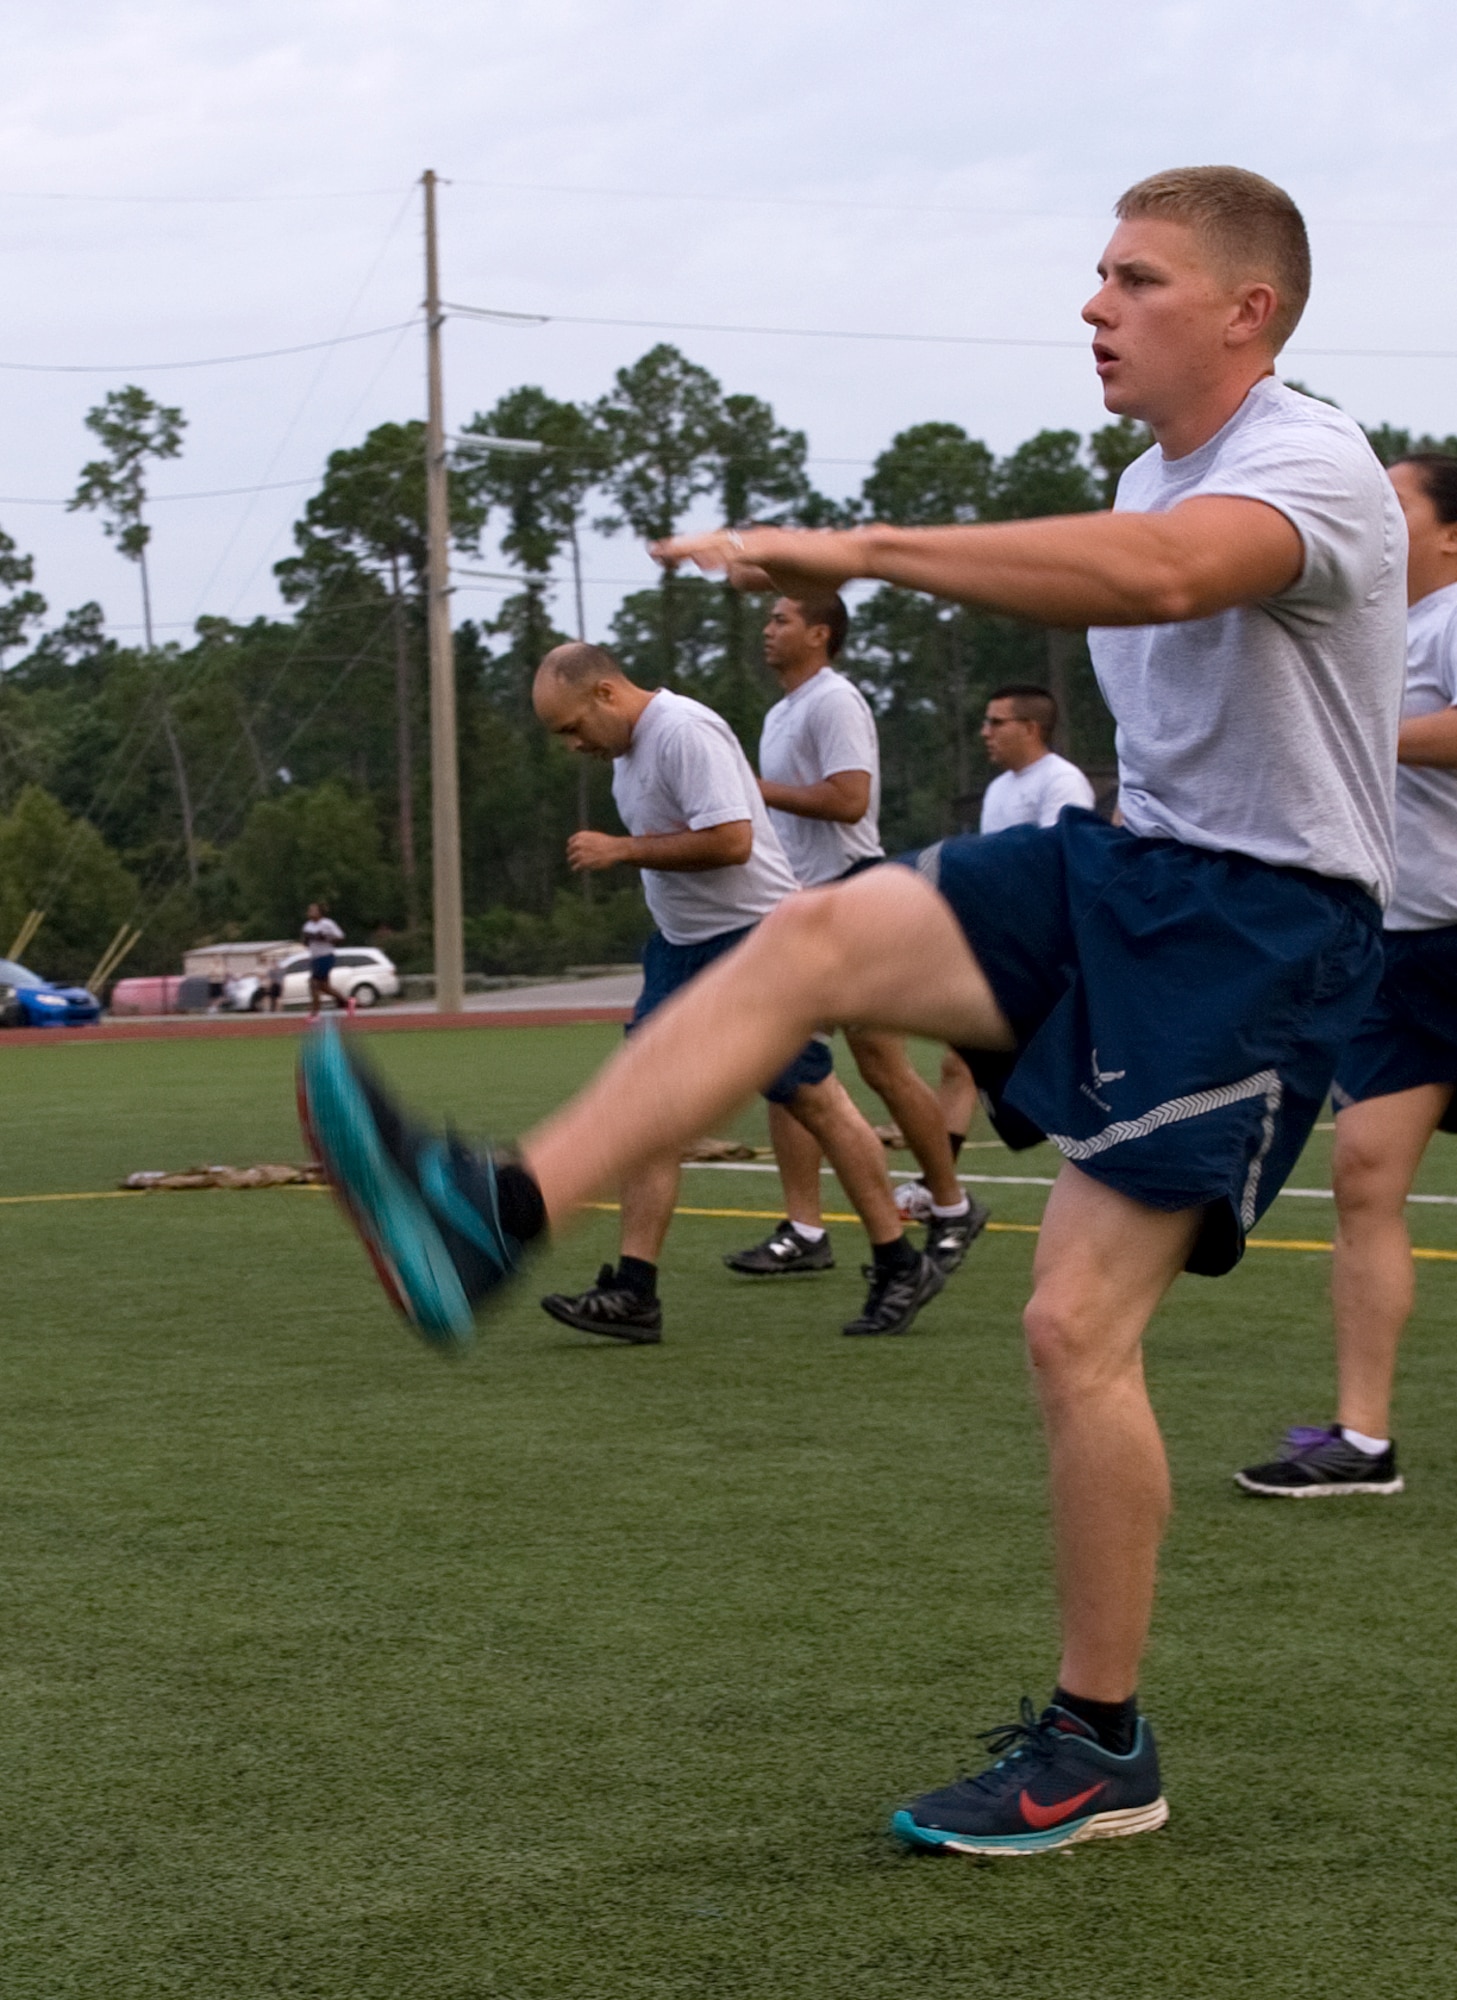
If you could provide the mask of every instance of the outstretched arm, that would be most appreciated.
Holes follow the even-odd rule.
[[[1260,500],[1202,495],[1161,514],[1101,513],[967,526],[908,528],[876,525],[837,532],[758,528],[679,538],[653,545],[654,557],[669,567],[686,560],[709,572],[725,572],[736,587],[799,595],[859,578],[898,585],[1007,614],[1068,627],[1182,622],[1275,596],[1297,580],[1304,560],[1300,535],[1285,515]]]

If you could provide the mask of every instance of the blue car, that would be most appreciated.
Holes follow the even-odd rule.
[[[0,1027],[60,1027],[86,1024],[100,1020],[101,1003],[86,988],[53,984],[15,962],[0,958]]]

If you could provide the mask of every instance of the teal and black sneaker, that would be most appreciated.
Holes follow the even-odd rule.
[[[507,1282],[523,1261],[526,1243],[542,1226],[540,1198],[524,1167],[487,1152],[473,1152],[452,1134],[443,1138],[409,1123],[331,1021],[306,1036],[297,1072],[300,1121],[333,1189],[361,1238],[387,1296],[429,1342],[449,1349],[469,1342],[475,1311],[487,1296]],[[518,1236],[507,1229],[502,1214],[502,1193],[535,1224]]]
[[[1132,1751],[1122,1757],[1104,1749],[1084,1722],[1059,1706],[1048,1706],[1039,1717],[1024,1697],[1019,1722],[982,1735],[996,1761],[986,1771],[917,1798],[894,1815],[890,1828],[899,1839],[916,1848],[971,1855],[1024,1854],[1046,1851],[1089,1840],[1133,1834],[1162,1827],[1168,1819],[1168,1806],[1161,1794],[1157,1751],[1148,1721],[1140,1715]]]

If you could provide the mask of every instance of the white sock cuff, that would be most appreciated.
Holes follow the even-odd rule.
[[[964,1196],[958,1204],[948,1207],[944,1207],[932,1202],[931,1211],[934,1216],[941,1219],[949,1219],[962,1217],[968,1213],[970,1208],[970,1198]]]
[[[791,1226],[795,1233],[805,1241],[811,1244],[818,1244],[826,1235],[825,1227],[805,1224],[791,1218]]]
[[[1386,1452],[1390,1444],[1390,1438],[1374,1438],[1345,1426],[1339,1426],[1342,1437],[1367,1455],[1378,1456]]]

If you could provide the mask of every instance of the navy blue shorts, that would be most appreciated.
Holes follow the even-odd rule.
[[[1013,1055],[966,1050],[999,1135],[1016,1148],[1049,1138],[1082,1171],[1153,1209],[1205,1209],[1188,1270],[1217,1276],[1240,1260],[1246,1237],[1293,1167],[1326,1098],[1338,1056],[1370,1004],[1380,971],[1380,913],[1360,887],[1170,840],[1141,839],[1081,809],[1065,809],[1055,826],[951,838],[906,859],[937,887],[951,906],[1018,1039]]]
[[[1432,930],[1383,932],[1383,973],[1376,996],[1350,1043],[1339,1058],[1331,1094],[1338,1110],[1351,1104],[1432,1084],[1457,1085],[1457,925]],[[1439,1129],[1457,1133],[1457,1094],[1455,1090]]]
[[[630,1032],[698,973],[742,941],[754,929],[753,925],[688,945],[674,945],[655,930],[643,948],[644,985],[626,1030]],[[833,1055],[827,1037],[814,1036],[761,1093],[771,1103],[788,1105],[801,1087],[824,1082],[833,1072]]]
[[[336,961],[335,954],[331,953],[310,958],[310,980],[321,984],[326,982],[333,972]]]

